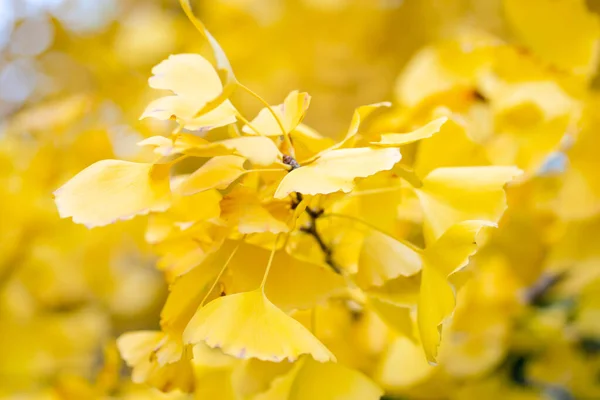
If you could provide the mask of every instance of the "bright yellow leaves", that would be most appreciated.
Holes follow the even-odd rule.
[[[260,289],[255,291],[231,295],[217,299],[198,311],[191,320],[184,333],[184,340],[189,343],[195,343],[204,342],[211,347],[218,347],[228,354],[241,358],[252,357],[267,361],[296,360],[301,354],[309,354],[316,360],[322,362],[334,360],[334,356],[305,328],[298,322],[288,316],[269,301]]]
[[[364,239],[360,256],[358,270],[356,277],[356,281],[361,287],[380,286],[392,279],[402,276],[412,276],[421,270],[421,259],[417,251],[412,247],[378,231],[372,231]]]
[[[423,252],[423,266],[418,305],[418,324],[421,339],[427,358],[431,362],[435,362],[437,354],[437,347],[440,341],[440,325],[452,314],[455,304],[455,295],[454,290],[449,284],[448,280],[449,276],[463,268],[468,262],[469,257],[475,253],[477,249],[476,236],[482,227],[493,225],[485,221],[466,221],[461,223],[454,225],[443,234],[437,241]]]
[[[261,204],[260,200],[253,191],[243,187],[235,189],[225,196],[221,204],[222,210],[221,218],[230,226],[236,226],[239,233],[245,234],[267,232],[275,234],[288,231],[289,229],[285,222],[278,219],[273,215]]]
[[[84,224],[89,227],[101,226],[109,224],[121,219],[129,219],[135,216],[168,209],[170,205],[169,171],[169,165],[137,163],[114,160],[104,160],[96,163],[87,168],[55,192],[55,199],[61,218],[72,217],[74,222]]]
[[[191,391],[194,386],[194,381],[193,372],[187,359],[166,360],[161,362],[157,352],[168,337],[161,332],[147,331],[139,331],[126,334],[120,337],[117,343],[121,354],[127,363],[133,368],[132,375],[132,381],[138,383],[146,382],[163,391],[168,392],[177,389],[187,392]]]
[[[439,168],[428,174],[423,180],[423,186],[416,191],[422,205],[424,214],[424,227],[426,239],[431,242],[437,239],[453,225],[460,222],[470,220],[481,220],[496,223],[506,208],[506,196],[504,192],[504,185],[522,172],[516,168],[512,167],[459,167],[455,168]]]
[[[145,237],[161,257],[157,264],[169,284],[169,293],[161,315],[160,330],[126,333],[118,340],[122,356],[133,369],[133,379],[164,390],[192,391],[193,381],[199,386],[195,393],[226,398],[281,399],[378,399],[385,393],[378,385],[401,385],[390,374],[398,349],[407,349],[412,357],[421,356],[411,379],[424,379],[432,372],[423,360],[435,363],[442,336],[454,312],[457,295],[468,279],[465,267],[478,249],[477,233],[484,227],[497,226],[508,205],[504,187],[522,172],[509,163],[495,166],[489,144],[494,131],[479,132],[479,127],[494,125],[504,133],[529,119],[535,123],[571,119],[578,107],[557,85],[508,83],[490,70],[497,41],[477,34],[419,54],[399,83],[398,96],[405,109],[392,109],[390,103],[376,103],[356,108],[348,129],[337,143],[302,123],[311,99],[307,93],[292,90],[281,105],[269,106],[260,96],[236,80],[222,49],[182,0],[183,8],[212,49],[217,70],[207,59],[195,54],[174,54],[153,68],[150,87],[173,92],[150,103],[143,116],[176,121],[179,126],[168,136],[151,136],[139,144],[151,148],[162,164],[102,161],[86,169],[57,191],[56,200],[61,215],[93,227],[152,211]],[[236,86],[264,106],[253,120],[245,117],[228,99]],[[489,97],[489,106],[474,107],[476,89]],[[486,126],[481,119],[495,113],[494,121]],[[471,53],[467,50],[469,40],[475,40]],[[359,370],[376,377],[377,384]],[[213,131],[201,137],[194,133]]]
[[[179,189],[183,195],[190,195],[208,190],[213,188],[222,190],[227,188],[230,184],[241,176],[246,171],[243,166],[245,158],[237,156],[218,156],[211,159],[191,175],[180,185]]]
[[[154,76],[150,78],[149,83],[152,88],[172,91],[174,95],[159,98],[151,103],[144,112],[141,118],[152,117],[157,119],[166,120],[173,118],[177,119],[184,127],[190,130],[206,130],[230,124],[235,122],[236,111],[232,104],[227,100],[204,115],[195,116],[205,105],[219,96],[223,90],[219,77],[213,66],[202,56],[195,54],[179,54],[171,56],[166,60],[154,67],[152,71]]]
[[[282,135],[282,128],[285,133],[290,133],[300,124],[310,103],[310,96],[306,93],[300,93],[297,91],[292,91],[286,98],[283,104],[272,106],[272,110],[279,119],[279,123],[268,108],[263,108],[255,118],[247,125],[243,126],[243,132],[249,134],[271,136],[278,136]],[[281,127],[279,124],[281,121]]]
[[[272,141],[263,137],[243,137],[228,139],[210,143],[201,141],[195,138],[180,136],[176,144],[182,153],[198,157],[208,157],[233,153],[244,157],[256,165],[267,166],[277,162],[281,159],[281,153]]]
[[[375,145],[387,147],[394,147],[403,145],[429,138],[440,131],[443,125],[448,121],[448,117],[441,117],[412,132],[404,134],[397,134],[393,133],[389,134],[382,134],[379,142],[372,143]]]
[[[391,169],[401,158],[399,149],[356,148],[354,149],[343,149],[327,151],[313,163],[303,166],[292,171],[283,178],[274,196],[276,198],[283,198],[293,192],[312,195],[333,193],[339,191],[347,193],[354,188],[354,179],[368,177],[380,171]]]

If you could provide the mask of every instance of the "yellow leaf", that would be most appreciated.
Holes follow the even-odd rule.
[[[199,116],[209,112],[218,106],[230,96],[238,85],[238,82],[234,74],[233,70],[227,57],[219,44],[206,28],[202,22],[194,16],[189,0],[180,0],[179,2],[186,15],[194,25],[198,31],[207,41],[210,46],[212,53],[223,89],[219,96],[206,103],[195,115]]]
[[[443,125],[448,121],[448,117],[441,117],[410,133],[398,134],[394,133],[386,134],[382,134],[379,142],[370,143],[373,145],[388,147],[395,147],[411,143],[428,138],[439,132]]]
[[[431,244],[442,235],[448,228],[457,223],[468,220],[483,220],[496,224],[507,207],[504,185],[522,172],[516,167],[487,166],[485,167],[470,167],[438,168],[429,173],[423,180],[423,186],[416,190],[424,213],[424,230],[426,241]]]
[[[280,152],[272,141],[266,138],[260,137],[239,137],[216,142],[215,145],[224,147],[229,150],[246,158],[253,164],[261,166],[267,166],[277,162],[281,159],[281,154]]]
[[[381,102],[368,105],[361,106],[357,108],[354,112],[349,129],[348,130],[344,139],[330,149],[331,150],[340,148],[349,142],[358,133],[361,126],[371,113],[382,107],[391,107],[391,103],[387,102]]]
[[[149,80],[149,86],[155,89],[170,90],[178,96],[190,99],[194,99],[200,103],[204,103],[217,97],[223,89],[217,73],[209,61],[199,54],[189,54],[178,54],[172,55],[157,65],[152,70],[153,75]]]
[[[344,138],[339,142],[333,145],[310,158],[302,161],[303,164],[312,162],[320,157],[322,157],[333,150],[340,149],[350,142],[356,135],[359,131],[361,125],[372,112],[382,107],[390,107],[392,103],[386,102],[382,102],[358,107],[354,112],[350,126]]]
[[[355,277],[356,281],[360,287],[365,288],[373,286],[380,286],[389,280],[402,276],[411,276],[417,273],[421,270],[421,256],[418,250],[412,246],[404,243],[380,232],[372,230],[364,239],[359,259],[358,271]]]
[[[164,306],[161,312],[161,326],[163,330],[170,332],[177,332],[181,335],[186,326],[210,288],[220,269],[224,261],[212,254],[203,263],[185,274],[175,279],[169,288],[169,293]],[[228,246],[229,253],[233,250]]]
[[[270,388],[274,379],[285,374],[291,370],[295,364],[287,362],[282,362],[278,363],[267,361],[262,361],[257,359],[239,360],[235,359],[237,363],[232,375],[232,382],[239,399],[253,399],[255,395],[264,392]]]
[[[205,191],[213,188],[221,190],[225,189],[234,181],[247,171],[243,167],[245,160],[243,157],[229,155],[231,156],[218,156],[211,159],[181,183],[177,190],[186,196]]]
[[[197,54],[177,54],[171,56],[154,67],[152,71],[154,75],[149,80],[149,84],[152,88],[172,91],[175,95],[160,98],[152,102],[146,109],[141,118],[151,117],[163,120],[167,120],[174,116],[188,129],[193,130],[203,129],[205,130],[233,123],[236,121],[236,111],[232,104],[226,99],[207,112],[199,114],[196,112],[215,99],[219,98],[223,92],[223,87],[213,66],[204,58]]]
[[[193,135],[178,135],[175,143],[175,147],[178,152],[198,157],[210,157],[222,155],[235,154],[239,155],[247,159],[255,165],[268,166],[281,160],[282,155],[272,140],[265,137],[240,137],[214,142],[208,142],[198,137],[193,137]]]
[[[255,192],[246,187],[238,187],[225,196],[221,202],[221,217],[228,225],[232,227],[236,226],[238,231],[243,234],[266,232],[274,233],[275,234],[290,231],[286,223],[274,217],[261,203]]]
[[[293,91],[285,98],[284,103],[271,107],[280,120],[284,128],[286,133],[293,131],[301,122],[310,103],[310,96],[306,93],[300,93],[297,91]],[[259,134],[267,136],[281,136],[282,132],[278,122],[267,108],[263,108],[251,122],[252,126],[257,129],[259,133],[257,133],[247,125],[242,128],[243,132],[254,135]]]
[[[400,307],[411,308],[416,307],[421,283],[421,274],[418,274],[408,277],[401,276],[395,279],[389,280],[383,285],[379,287],[374,286],[365,291],[371,297]]]
[[[173,230],[169,236],[155,246],[155,251],[162,256],[157,263],[157,267],[161,270],[165,271],[165,276],[168,282],[172,282],[176,278],[186,273],[204,261],[206,257],[221,246],[229,230],[221,226],[206,222],[201,222],[193,225],[187,229],[183,230]]]
[[[283,198],[293,192],[312,195],[333,193],[338,191],[349,192],[354,188],[354,179],[367,177],[381,171],[391,169],[401,158],[399,150],[394,148],[384,149],[366,148],[339,149],[326,152],[314,162],[291,171],[282,180],[274,195],[275,198]]]
[[[315,360],[323,362],[336,360],[332,353],[315,337],[297,321],[287,315],[268,300],[262,291],[258,289],[250,292],[240,293],[218,298],[198,310],[183,333],[184,343],[194,343],[205,342],[208,346],[221,348],[224,353],[240,358],[256,358],[267,361],[296,360],[301,354],[310,354]]]
[[[405,307],[401,307],[378,299],[374,297],[368,297],[368,306],[384,321],[386,325],[394,330],[398,334],[412,339],[414,338],[413,329],[413,321],[410,314],[412,309]]]
[[[213,189],[187,196],[177,194],[173,196],[173,205],[166,213],[173,223],[181,230],[185,230],[190,226],[200,221],[206,221],[213,220],[219,217],[221,213],[220,206],[220,202],[222,198],[221,194],[216,190]]]
[[[304,358],[296,363],[293,369],[285,375],[275,378],[269,390],[255,396],[252,400],[302,400],[306,399],[317,400],[330,400],[334,399],[355,400],[378,400],[383,394],[383,390],[369,378],[357,371],[338,363],[320,363],[308,358]]]
[[[291,256],[284,251],[277,251],[274,256],[271,269],[265,287],[265,292],[269,299],[279,308],[286,312],[301,309],[308,309],[327,300],[335,295],[343,293],[345,288],[345,280],[339,275],[332,272],[330,268],[321,266],[312,262],[302,261]],[[224,282],[227,293],[235,293],[249,291],[260,285],[271,252],[260,247],[242,243],[236,255],[231,261],[229,268],[231,275]]]
[[[441,326],[444,321],[451,316],[455,305],[455,293],[448,281],[448,277],[466,266],[470,258],[477,250],[476,236],[483,227],[493,225],[486,221],[464,221],[451,227],[433,244],[424,250],[423,257],[423,266],[418,304],[417,320],[422,344],[428,361],[432,363],[436,361],[438,347],[441,337]]]
[[[481,145],[472,139],[468,130],[470,127],[464,119],[457,115],[452,114],[448,120],[437,134],[427,140],[420,142],[416,154],[416,159],[413,167],[418,176],[424,176],[433,170],[440,167],[473,166],[490,165],[489,160],[485,157],[486,153],[486,149]]]
[[[155,100],[150,103],[144,111],[140,119],[150,118],[149,117],[161,120],[177,119],[187,130],[204,132],[219,127],[231,124],[236,122],[236,110],[229,100],[226,100],[217,107],[209,112],[198,117],[195,116],[198,109],[194,100],[189,99],[178,96],[166,96]]]
[[[165,339],[165,335],[163,332],[151,331],[139,331],[135,332],[130,332],[120,336],[117,340],[117,345],[122,357],[132,369],[132,381],[136,383],[146,383],[162,391],[169,392],[178,389],[185,392],[190,392],[194,386],[194,382],[193,371],[188,357],[181,357],[176,361],[159,364],[156,352],[160,349]]]
[[[587,10],[586,0],[532,0],[525,2],[517,0],[503,0],[506,17],[514,32],[523,44],[547,61],[578,74],[588,75],[594,71],[597,63],[597,50],[600,37],[600,28],[597,15]]]
[[[138,163],[114,160],[102,160],[88,167],[82,171],[60,188],[54,192],[55,200],[61,218],[72,217],[74,222],[84,224],[89,227],[103,226],[119,220],[129,219],[135,216],[154,212],[165,211],[171,205],[171,196],[169,182],[169,165]]]
[[[301,123],[289,134],[293,142],[296,153],[296,158],[299,160],[303,160],[313,156],[318,153],[334,145],[333,139],[323,136],[315,130],[308,126]]]

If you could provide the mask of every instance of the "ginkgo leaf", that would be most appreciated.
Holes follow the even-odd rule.
[[[266,391],[271,387],[273,380],[288,373],[296,365],[295,363],[283,362],[277,363],[255,359],[241,360],[233,359],[238,362],[232,374],[232,382],[238,398],[245,399],[252,399],[257,395]]]
[[[152,212],[164,211],[171,205],[171,195],[169,181],[169,165],[138,163],[114,160],[102,160],[88,167],[82,171],[60,188],[54,192],[55,200],[61,218],[72,217],[74,222],[84,224],[89,227],[103,226],[114,222],[120,219],[129,219],[135,216]]]
[[[178,96],[166,96],[155,100],[150,103],[139,119],[152,118],[163,120],[177,119],[186,129],[194,131],[204,131],[231,124],[235,122],[237,112],[231,103],[227,100],[214,109],[203,115],[196,117],[196,113],[198,109],[195,105],[197,101]]]
[[[368,117],[370,115],[375,111],[382,107],[391,107],[391,102],[381,102],[379,103],[375,103],[358,107],[354,112],[349,128],[345,136],[342,141],[341,141],[330,149],[335,149],[340,148],[349,142],[358,133],[361,126]]]
[[[201,221],[206,221],[213,220],[219,217],[221,213],[220,206],[220,202],[223,196],[216,190],[212,189],[186,196],[174,192],[172,206],[166,213],[173,223],[181,230],[185,230],[191,225]],[[172,185],[172,188],[178,189]]]
[[[416,189],[424,214],[424,231],[427,242],[432,243],[444,233],[451,226],[462,221],[471,220],[482,220],[497,223],[507,206],[504,185],[522,172],[516,167],[488,166],[484,167],[468,167],[438,168],[429,173],[423,180],[423,187]]]
[[[387,326],[391,328],[398,334],[409,338],[414,339],[413,326],[413,321],[411,317],[411,309],[407,307],[403,307],[380,300],[374,297],[368,297],[368,306],[385,322]]]
[[[413,308],[417,305],[421,282],[421,273],[407,277],[402,276],[388,281],[383,285],[378,287],[376,286],[371,287],[365,291],[372,298],[401,307],[409,308]]]
[[[375,142],[370,144],[385,147],[392,147],[404,145],[428,138],[439,132],[443,125],[448,121],[448,117],[441,117],[414,131],[409,133],[400,134],[394,133],[386,134],[382,134],[379,142]]]
[[[165,277],[168,282],[172,282],[176,278],[186,273],[204,261],[209,255],[220,247],[229,231],[224,227],[214,223],[201,221],[183,230],[179,229],[173,230],[167,238],[154,246],[155,250],[161,257],[157,263],[157,267],[161,270],[165,271]]]
[[[423,252],[423,264],[420,293],[419,292],[417,321],[422,344],[428,361],[434,363],[437,356],[437,350],[441,337],[441,324],[452,315],[455,304],[455,294],[447,279],[450,275],[457,272],[467,264],[470,256],[476,252],[477,248],[476,236],[483,227],[493,225],[488,221],[464,221],[451,227],[434,243]]]
[[[319,158],[324,156],[329,152],[343,147],[353,140],[359,131],[361,125],[367,118],[371,114],[376,110],[382,107],[390,107],[392,103],[386,102],[382,102],[358,107],[354,112],[350,126],[344,138],[339,142],[327,148],[310,158],[302,161],[302,164],[310,163]]]
[[[169,289],[169,293],[164,306],[161,312],[161,327],[166,331],[174,331],[182,334],[183,330],[191,318],[210,288],[221,266],[217,263],[213,262],[205,262],[187,273],[175,279]]]
[[[600,26],[597,16],[587,9],[586,0],[559,0],[555,1],[535,0],[524,2],[517,0],[503,0],[507,21],[520,41],[544,59],[558,66],[572,71],[579,74],[588,74],[594,71],[597,61],[597,49],[600,38]],[[555,29],[558,25],[562,29]]]
[[[178,54],[172,55],[155,66],[152,70],[153,75],[149,80],[149,86],[155,89],[169,90],[178,96],[181,96],[185,98],[194,99],[200,103],[204,103],[215,98],[222,90],[222,85],[215,69],[208,60],[198,54],[189,53],[187,54]]]
[[[183,334],[184,342],[193,343],[205,342],[208,346],[221,348],[224,353],[240,358],[256,358],[267,361],[296,360],[301,354],[309,354],[316,360],[321,362],[334,361],[335,357],[329,350],[300,323],[287,315],[268,300],[262,291],[258,289],[250,292],[240,293],[218,298],[198,310],[189,323]]]
[[[234,181],[247,171],[243,167],[246,158],[232,155],[227,156],[218,156],[213,158],[208,161],[201,167],[189,176],[186,180],[182,182],[178,189],[183,195],[190,195],[212,189],[225,189]]]
[[[268,279],[265,286],[265,292],[270,301],[285,312],[301,309],[308,309],[322,303],[335,296],[345,292],[345,280],[329,268],[311,262],[303,261],[291,256],[284,251],[277,251],[274,256]],[[269,250],[253,245],[242,243],[229,265],[230,276],[223,281],[226,293],[236,293],[249,291],[259,286],[264,275],[270,254]]]
[[[211,49],[216,66],[219,78],[223,88],[220,94],[212,100],[207,102],[195,115],[198,116],[205,114],[217,107],[227,99],[228,99],[238,85],[238,82],[228,59],[218,42],[206,28],[202,22],[193,14],[189,0],[180,0],[179,2],[186,15],[194,25],[198,31],[207,41]]]
[[[389,280],[402,276],[411,276],[417,273],[421,270],[421,256],[418,250],[412,246],[404,243],[380,232],[372,230],[364,239],[358,263],[358,271],[354,278],[360,287],[365,288],[373,286],[380,286]]]
[[[153,75],[149,80],[149,84],[152,88],[172,91],[175,95],[160,98],[152,102],[146,109],[141,118],[151,117],[164,120],[176,117],[189,130],[208,129],[229,124],[235,122],[236,110],[230,102],[225,99],[211,109],[199,114],[199,110],[209,103],[220,97],[223,91],[223,87],[217,73],[212,65],[203,57],[197,54],[177,54],[171,56],[154,67],[152,71]]]
[[[230,226],[235,226],[240,233],[245,234],[267,232],[276,234],[289,231],[288,225],[283,221],[278,219],[269,212],[261,203],[255,192],[246,187],[238,187],[225,196],[221,202],[221,218]]]
[[[117,345],[122,357],[132,369],[132,381],[136,383],[147,383],[163,391],[168,392],[179,389],[185,392],[191,391],[194,386],[194,381],[193,372],[190,362],[187,358],[180,358],[163,364],[159,364],[156,352],[160,349],[165,339],[165,333],[158,331],[139,331],[135,332],[129,332],[120,336],[117,340]]]
[[[420,142],[416,153],[416,157],[413,167],[418,176],[422,177],[427,175],[431,171],[441,167],[459,167],[489,165],[490,163],[486,156],[486,149],[480,144],[474,141],[467,130],[468,126],[458,115],[451,114],[448,120],[439,132],[427,140]]]
[[[270,388],[266,391],[255,396],[252,400],[301,400],[305,399],[324,400],[340,399],[349,400],[377,400],[385,393],[377,384],[357,370],[354,370],[339,363],[319,363],[309,358],[304,358],[295,364],[293,369],[284,375],[274,379]]]
[[[293,142],[297,159],[302,160],[312,156],[334,145],[336,143],[330,138],[322,135],[315,130],[305,124],[301,123],[289,134]]]
[[[175,147],[178,152],[198,157],[212,157],[221,155],[236,154],[248,159],[252,164],[263,166],[268,166],[281,160],[282,154],[271,139],[264,137],[242,137],[227,139],[215,142],[209,142],[198,137],[190,137],[194,135],[179,135],[176,140]]]
[[[310,102],[310,96],[306,93],[300,93],[297,91],[292,91],[286,98],[283,103],[272,107],[273,112],[277,115],[284,128],[285,133],[289,133],[296,128],[303,118],[305,113],[309,106]],[[258,130],[257,134],[249,125],[245,125],[242,129],[243,132],[254,135],[259,134],[267,136],[281,136],[283,133],[277,121],[267,108],[263,108],[258,114],[250,123],[252,127]]]
[[[312,195],[333,193],[338,191],[349,192],[354,188],[354,180],[372,175],[380,171],[391,169],[401,158],[399,150],[394,148],[376,149],[367,147],[363,148],[343,149],[328,151],[312,163],[293,170],[284,177],[274,195],[275,198],[283,198],[293,192]]]

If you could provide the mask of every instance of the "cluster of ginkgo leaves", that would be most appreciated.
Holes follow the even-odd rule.
[[[525,336],[556,328],[547,348],[571,355],[572,343],[594,343],[594,296],[574,311],[557,300],[559,311],[575,320],[576,341],[565,319],[549,324],[547,315],[532,317],[550,288],[558,290],[554,298],[570,298],[585,286],[580,277],[593,277],[594,250],[579,254],[560,239],[582,229],[580,220],[596,218],[599,203],[590,143],[597,143],[594,99],[587,86],[595,63],[592,47],[599,37],[597,19],[582,6],[557,4],[545,17],[571,24],[570,32],[582,47],[546,46],[545,29],[527,28],[522,6],[507,0],[506,8],[517,31],[534,54],[485,34],[473,31],[424,49],[414,57],[396,83],[397,105],[379,103],[358,107],[342,140],[334,141],[301,122],[311,103],[309,94],[293,90],[279,105],[272,105],[238,81],[222,49],[183,0],[182,7],[212,51],[209,58],[189,53],[172,55],[153,68],[150,87],[170,92],[150,103],[141,117],[177,122],[170,135],[150,137],[138,143],[156,155],[146,163],[104,159],[87,167],[54,193],[60,215],[91,228],[148,214],[146,238],[159,256],[158,265],[170,287],[160,318],[160,330],[124,333],[117,342],[122,357],[132,369],[132,380],[166,391],[194,392],[197,398],[242,399],[375,399],[391,394],[468,398],[478,392],[508,397],[498,376],[458,388],[449,381],[491,373],[505,364],[526,363],[523,350],[535,347]],[[562,383],[543,370],[544,361],[534,360],[531,374],[522,383],[550,392]],[[253,119],[242,114],[230,99],[234,92],[254,98],[265,106]],[[581,257],[577,279],[563,279],[575,256]],[[442,389],[443,395],[417,385],[427,383]],[[463,347],[456,342],[465,331],[470,336]],[[586,200],[573,205],[573,189]],[[573,363],[585,370],[589,362],[576,359]],[[507,191],[513,206],[500,221],[507,207]],[[565,173],[564,158],[574,160]],[[545,5],[535,0],[532,10]],[[545,353],[542,346],[530,353]]]

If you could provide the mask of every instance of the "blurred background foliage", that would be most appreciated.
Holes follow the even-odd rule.
[[[146,83],[152,67],[170,54],[202,51],[203,44],[175,0],[0,0],[0,398],[15,398],[137,398],[168,397],[128,383],[111,342],[118,334],[131,329],[155,328],[166,291],[162,277],[154,268],[155,258],[143,240],[144,221],[137,220],[92,230],[58,218],[50,193],[91,162],[114,157],[134,160],[143,156],[135,142],[164,130],[165,125],[137,119],[152,97]],[[511,206],[498,230],[475,259],[478,271],[461,295],[448,337],[442,345],[441,366],[436,369],[410,355],[421,350],[406,338],[395,341],[375,374],[377,381],[398,398],[445,398],[600,399],[600,246],[600,210],[593,194],[600,195],[598,148],[595,61],[573,66],[572,92],[586,102],[589,127],[569,151],[546,155],[543,171],[511,191]],[[468,31],[480,30],[521,46],[520,39],[508,22],[502,0],[194,0],[195,10],[226,51],[239,79],[275,105],[291,90],[305,90],[314,97],[305,122],[327,136],[338,137],[358,105],[400,98],[397,78],[412,57],[423,47]],[[244,115],[253,115],[261,106],[250,98],[242,96],[233,99]],[[585,170],[585,182],[571,179],[564,189],[563,174],[571,168]],[[598,2],[588,0],[584,6],[595,13],[600,10]],[[576,47],[575,43],[552,43],[548,46]],[[566,157],[576,161],[566,168]]]

